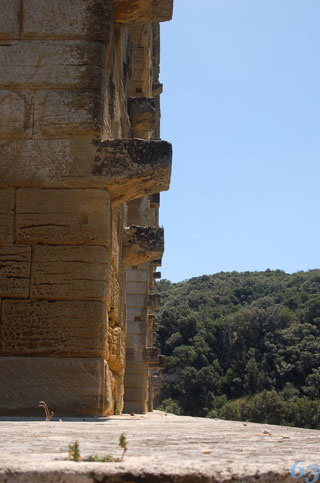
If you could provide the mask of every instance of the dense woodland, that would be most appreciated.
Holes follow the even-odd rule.
[[[161,391],[156,401],[160,409],[178,414],[296,426],[320,429],[320,270],[287,274],[279,270],[266,272],[223,273],[209,276],[202,276],[174,284],[167,280],[159,281],[158,286],[162,305],[158,312],[160,327],[158,335],[158,345],[166,360]]]

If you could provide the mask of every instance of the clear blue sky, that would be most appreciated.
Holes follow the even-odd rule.
[[[171,190],[161,195],[160,221],[165,227],[165,253],[163,258],[162,277],[175,281],[219,271],[281,269],[290,272],[320,268],[320,0],[184,0],[175,0],[174,20],[161,25],[161,80],[163,84],[161,137],[173,143],[174,152]]]

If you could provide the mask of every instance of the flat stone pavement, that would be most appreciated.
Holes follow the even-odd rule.
[[[120,415],[107,418],[66,419],[47,422],[29,418],[0,418],[0,482],[13,483],[31,482],[96,483],[131,483],[186,482],[190,483],[207,482],[304,482],[315,483],[318,474],[307,476],[307,465],[320,464],[320,431],[247,423],[177,416],[156,411],[143,416]],[[79,439],[81,454],[84,458],[92,454],[120,456],[121,450],[118,445],[120,433],[125,433],[128,443],[128,451],[122,463],[93,463],[67,461],[69,443]],[[295,480],[290,475],[290,469],[297,460],[305,460],[300,464],[305,470],[305,476]]]

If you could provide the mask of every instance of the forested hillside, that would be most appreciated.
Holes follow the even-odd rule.
[[[158,344],[166,360],[166,367],[163,373],[163,384],[157,402],[162,409],[180,414],[298,426],[320,429],[320,270],[287,274],[279,270],[273,271],[268,270],[264,272],[224,273],[199,277],[174,284],[165,279],[157,283],[162,305],[158,312],[160,327],[158,335]]]

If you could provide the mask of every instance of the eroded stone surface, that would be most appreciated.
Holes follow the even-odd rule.
[[[34,250],[31,274],[31,298],[53,300],[98,300],[105,301],[107,298],[109,271],[109,252],[105,247],[99,246],[36,246]]]
[[[45,41],[32,40],[24,42],[14,41],[0,46],[0,88],[40,88],[44,89],[53,88],[66,89],[70,88],[91,89],[100,89],[102,85],[102,79],[105,54],[105,45],[102,43],[86,41]]]
[[[109,40],[111,33],[113,16],[113,12],[111,3],[104,0],[74,0],[70,1],[52,0],[24,0],[23,5],[23,38],[36,39],[78,39]]]
[[[134,225],[126,228],[123,248],[124,265],[138,265],[145,262],[157,259],[162,256],[164,249],[164,232],[163,228],[157,227],[143,227]]]
[[[9,298],[27,298],[29,294],[31,259],[31,248],[29,247],[12,245],[10,246],[0,247],[0,297]]]
[[[44,91],[42,90],[37,92],[35,97],[34,120],[34,137],[65,138],[75,136],[88,136],[92,137],[97,136],[102,128],[102,120],[103,98],[100,91],[85,92],[71,91]]]
[[[125,362],[125,335],[124,330],[117,326],[115,327],[109,327],[108,334],[108,341],[109,353],[108,362],[110,370],[114,372],[120,373],[124,368]]]
[[[0,331],[0,355],[17,356],[90,357],[108,357],[108,342],[107,338],[108,320],[105,306],[102,302],[82,301],[57,301],[53,302],[28,300],[3,300],[2,305]],[[65,388],[61,385],[61,395]],[[39,370],[42,363],[39,359]]]
[[[94,244],[105,245],[110,244],[111,229],[110,224],[110,202],[108,193],[104,190],[54,189],[18,189],[16,199],[16,240],[20,243],[42,243],[56,245]]]
[[[114,18],[116,22],[128,24],[138,24],[159,22],[171,20],[173,7],[173,0],[113,0],[114,10]]]

